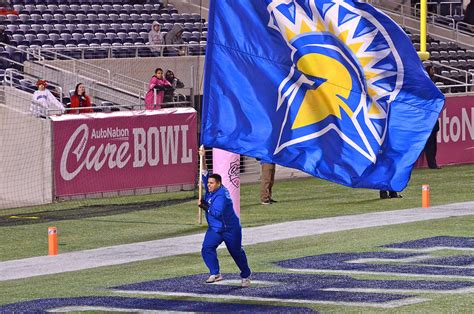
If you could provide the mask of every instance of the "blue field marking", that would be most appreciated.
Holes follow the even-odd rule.
[[[338,288],[355,288],[397,290],[427,290],[438,291],[474,288],[474,282],[466,281],[437,281],[415,280],[359,280],[348,276],[332,275],[269,273],[254,273],[251,278],[255,281],[271,282],[275,284],[262,287],[254,287],[246,290],[232,285],[224,286],[226,280],[238,279],[237,275],[225,274],[223,284],[213,285],[204,283],[206,275],[195,275],[169,279],[158,280],[115,287],[112,289],[135,291],[157,291],[180,292],[190,292],[204,294],[222,294],[265,297],[289,297],[299,299],[309,296],[308,300],[320,298],[325,300],[378,302],[384,302],[388,300],[400,299],[409,296],[385,295],[376,295],[372,300],[367,301],[365,295],[331,295],[319,294],[322,290]]]
[[[470,267],[474,266],[474,256],[460,255],[455,256],[439,257],[438,257],[425,260],[419,262],[419,263],[424,264],[446,266]]]
[[[408,299],[414,296],[408,295],[381,293],[337,292],[323,290],[334,288],[347,288],[362,287],[367,288],[394,287],[407,288],[413,286],[413,281],[401,281],[394,283],[385,281],[357,280],[347,276],[331,276],[299,274],[271,273],[254,273],[251,279],[255,282],[259,281],[274,284],[263,286],[256,286],[244,289],[231,284],[240,278],[235,274],[224,274],[224,282],[217,284],[205,284],[206,275],[194,275],[177,278],[165,279],[114,287],[115,290],[141,293],[158,292],[163,295],[178,295],[182,293],[197,295],[216,296],[237,296],[245,299],[246,297],[255,298],[272,299],[282,301],[288,300],[315,301],[322,301],[334,303],[363,303],[374,304]],[[438,283],[427,282],[420,285],[420,289],[438,286],[434,289],[449,289],[449,287],[463,288],[474,283],[455,283],[451,286],[447,283]],[[230,285],[225,285],[226,280],[231,281]]]
[[[333,253],[299,258],[276,262],[276,264],[284,268],[296,270],[307,270],[322,271],[324,270],[332,272],[336,271],[340,272],[363,273],[380,273],[400,275],[423,275],[453,277],[474,277],[474,268],[444,265],[419,265],[420,261],[407,262],[403,259],[420,257],[421,258],[430,258],[424,254],[410,253],[384,252],[367,252],[365,253]],[[378,260],[385,261],[381,264]]]
[[[439,248],[460,249],[474,250],[474,237],[461,237],[441,236],[437,236],[439,237],[434,237],[398,243],[390,244],[381,247],[387,248],[408,249],[435,249]]]
[[[78,312],[82,310],[93,311],[106,311],[109,309],[111,311],[143,310],[166,311],[193,312],[203,312],[210,313],[214,312],[227,313],[233,312],[242,313],[258,312],[259,313],[318,313],[310,309],[302,307],[273,306],[261,305],[206,302],[154,299],[115,297],[79,297],[77,298],[56,298],[35,300],[0,306],[0,313],[21,313],[30,312],[41,313],[50,310],[58,309],[61,312],[71,311]]]

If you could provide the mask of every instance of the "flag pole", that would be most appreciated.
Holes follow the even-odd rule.
[[[199,153],[200,158],[199,167],[199,173],[198,192],[198,196],[199,200],[202,200],[202,180],[203,162],[204,156]],[[198,222],[201,226],[202,222],[202,211],[201,207],[198,206]],[[199,150],[200,150],[200,153],[204,148],[202,144]]]

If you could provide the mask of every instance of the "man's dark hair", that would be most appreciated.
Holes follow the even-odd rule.
[[[222,177],[218,174],[213,174],[208,177],[211,178],[215,179],[217,183],[222,183]]]

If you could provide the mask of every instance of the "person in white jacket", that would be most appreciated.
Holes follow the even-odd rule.
[[[39,117],[46,117],[48,114],[49,109],[54,113],[61,113],[61,114],[65,112],[65,108],[63,104],[57,100],[53,94],[46,88],[47,84],[46,80],[38,80],[36,84],[38,90],[34,92],[32,99],[32,104],[31,102],[30,110],[34,116]]]

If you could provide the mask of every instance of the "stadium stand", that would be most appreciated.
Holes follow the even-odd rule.
[[[149,1],[145,4],[128,4],[124,1],[102,1],[97,0],[85,1],[26,1],[11,1],[16,14],[0,15],[0,25],[4,26],[5,32],[11,39],[11,46],[0,46],[0,76],[10,69],[16,69],[15,75],[22,79],[24,62],[39,63],[49,60],[56,60],[148,57],[152,56],[149,46],[145,45],[152,22],[156,20],[162,24],[164,32],[171,29],[175,23],[180,23],[185,28],[186,55],[195,55],[204,54],[204,46],[194,40],[198,40],[205,43],[207,25],[200,15],[193,13],[179,14],[172,4],[165,5],[160,1]],[[118,86],[111,86],[111,97],[107,99],[98,98],[97,103],[105,102],[109,106],[117,103],[114,89]],[[133,92],[136,96],[130,109],[141,105],[141,91]],[[107,79],[88,80],[92,84],[104,84],[111,81],[110,73]],[[23,85],[17,84],[9,85],[27,90],[25,80]],[[33,79],[42,78],[44,73],[33,73]],[[135,82],[139,89],[144,90],[142,82]],[[133,85],[131,78],[126,78],[127,85]],[[115,81],[119,82],[123,79],[114,75]],[[188,92],[186,105],[192,97]],[[89,91],[95,88],[86,84]],[[84,63],[84,69],[92,66]],[[126,87],[126,92],[130,92],[130,86]],[[130,96],[123,99],[130,101]],[[123,89],[118,94],[124,93]]]
[[[40,63],[49,60],[60,60],[83,59],[83,67],[94,67],[86,60],[112,58],[140,58],[153,56],[146,42],[153,21],[159,21],[163,33],[167,32],[177,23],[184,27],[183,38],[185,45],[185,56],[204,55],[207,36],[207,22],[197,13],[179,12],[172,3],[164,5],[162,1],[152,0],[145,4],[129,4],[125,1],[113,0],[108,1],[96,0],[15,0],[11,2],[16,13],[1,16],[0,22],[5,28],[5,33],[11,37],[11,46],[0,46],[0,76],[8,69],[17,69],[16,75],[21,75],[24,61]],[[428,50],[431,54],[431,59],[425,63],[432,63],[436,72],[437,84],[444,93],[459,93],[471,91],[474,78],[474,49],[462,45],[455,41],[432,35],[428,39]],[[429,2],[431,12],[429,22],[433,24],[461,32],[466,31],[459,27],[464,25],[468,31],[469,27],[463,24],[462,8],[460,2]],[[399,9],[403,1],[372,1],[375,5],[390,10]],[[415,48],[419,49],[419,36],[413,28],[405,27],[405,31],[414,44]],[[418,14],[419,4],[415,4],[410,12],[415,19]],[[95,82],[104,83],[110,80],[110,73],[108,78],[101,79],[99,75]],[[117,100],[101,98],[99,102],[105,101],[109,105]],[[143,82],[135,82],[137,89],[143,89]],[[24,80],[22,87],[25,91],[27,84]],[[88,90],[94,90],[93,86],[87,85]],[[133,85],[129,78],[126,83]],[[107,71],[105,68],[98,71]]]
[[[427,49],[430,53],[430,61],[426,61],[424,63],[433,64],[438,79],[437,83],[438,87],[444,92],[448,93],[467,92],[466,87],[461,86],[449,87],[443,87],[446,85],[473,84],[471,80],[474,73],[474,49],[463,48],[455,42],[451,41],[447,42],[435,39],[428,35],[427,45]],[[419,50],[419,35],[411,34],[409,30],[405,30],[412,41],[416,49]]]
[[[463,22],[462,1],[428,1],[429,15],[428,13],[429,34],[427,41],[427,50],[431,55],[429,61],[425,61],[425,64],[432,64],[436,73],[436,83],[442,92],[447,93],[463,93],[474,91],[474,35],[473,37],[474,26]],[[420,10],[419,1],[376,1],[369,1],[374,5],[384,10],[402,26],[412,41],[417,51],[419,51],[420,45],[420,37],[418,32],[419,26],[419,12]]]
[[[87,88],[91,93],[94,103],[98,105],[99,112],[102,102],[105,102],[108,110],[112,102],[117,109],[127,110],[140,108],[143,100],[139,90],[123,90],[118,87],[100,81],[100,71],[108,71],[101,68],[88,64],[83,63],[79,60],[73,60],[79,68],[82,67],[86,69],[88,74],[94,74],[96,79],[89,79],[86,73],[73,73],[64,68],[60,68],[50,65],[42,64],[40,59],[28,52],[17,47],[10,47],[6,46],[10,53],[3,52],[0,56],[0,62],[3,66],[0,72],[2,76],[3,85],[19,89],[26,92],[31,93],[35,90],[33,82],[43,78],[48,77],[48,81],[53,83],[49,86],[59,86],[63,88],[79,81],[84,81]],[[16,61],[11,59],[12,55],[16,55],[21,56],[28,60],[29,66],[28,73],[23,72],[23,60]],[[69,96],[64,94],[59,90],[59,98],[63,98],[63,102],[67,108]],[[61,78],[60,83],[56,83],[51,77]],[[60,59],[67,60],[68,56],[59,55]],[[127,78],[130,86],[133,82],[133,79]],[[39,67],[33,67],[36,63]],[[103,81],[111,81],[109,78]]]
[[[151,55],[146,46],[147,35],[151,28],[151,23],[156,20],[162,25],[162,30],[165,35],[175,23],[181,24],[185,31],[184,40],[193,46],[188,53],[193,55],[205,53],[203,48],[196,49],[196,46],[205,44],[207,25],[200,15],[187,13],[179,14],[172,4],[165,6],[161,1],[145,4],[123,4],[124,1],[101,1],[97,0],[85,1],[47,1],[47,5],[42,1],[13,1],[13,6],[18,15],[12,14],[7,15],[0,23],[6,27],[6,33],[12,37],[11,45],[38,48],[64,50],[64,54],[79,58],[78,53],[73,53],[66,48],[79,48],[83,51],[88,51],[81,48],[101,46],[109,47],[113,45],[124,47],[109,50],[113,52],[105,54],[101,50],[98,54],[88,53],[80,53],[81,58],[132,57],[147,57]]]

